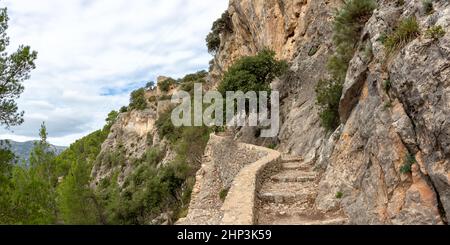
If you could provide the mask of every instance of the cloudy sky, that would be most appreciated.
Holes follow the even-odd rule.
[[[57,145],[68,145],[77,139],[102,127],[107,113],[112,110],[128,104],[129,94],[132,90],[142,86],[148,81],[155,80],[157,75],[166,75],[178,78],[184,74],[207,68],[211,57],[207,52],[204,40],[213,22],[227,8],[228,0],[207,1],[203,0],[0,0],[0,6],[7,6],[10,19],[8,34],[11,40],[10,51],[15,50],[19,44],[29,45],[38,52],[37,69],[33,71],[31,79],[25,82],[26,88],[19,101],[19,108],[25,111],[25,123],[10,130],[0,129],[0,138],[21,141],[36,139],[41,122],[45,120],[49,134],[50,142]]]

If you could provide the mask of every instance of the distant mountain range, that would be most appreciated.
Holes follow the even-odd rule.
[[[10,143],[10,148],[13,153],[19,158],[19,161],[25,160],[28,164],[29,157],[32,150],[36,141],[18,142],[10,140],[6,140]],[[51,145],[51,147],[55,152],[58,155],[64,151],[67,147]]]

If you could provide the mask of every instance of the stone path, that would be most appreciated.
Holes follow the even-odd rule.
[[[261,189],[258,194],[259,199],[258,216],[258,224],[263,225],[333,225],[346,224],[348,220],[341,215],[334,213],[322,213],[315,210],[314,205],[318,187],[319,175],[310,164],[304,163],[301,158],[283,157],[281,171],[272,176],[264,181]]]

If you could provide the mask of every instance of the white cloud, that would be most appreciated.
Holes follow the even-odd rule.
[[[57,144],[68,145],[78,138],[103,126],[105,117],[110,110],[119,108],[128,103],[128,92],[105,96],[105,91],[126,91],[139,85],[160,75],[178,76],[201,69],[207,68],[210,58],[204,45],[204,39],[210,28],[212,23],[227,8],[228,0],[210,1],[194,0],[40,0],[5,0],[0,2],[8,7],[10,22],[9,35],[11,39],[11,52],[20,44],[29,45],[39,52],[36,70],[32,72],[32,78],[25,82],[26,89],[19,101],[19,108],[26,111],[24,124],[12,129],[14,133],[0,129],[0,138],[8,138],[16,140],[26,140],[36,138],[40,122],[45,120],[47,125],[51,142]]]

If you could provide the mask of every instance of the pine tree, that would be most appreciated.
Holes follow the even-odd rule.
[[[9,44],[9,38],[6,33],[8,26],[8,17],[6,8],[2,8],[0,11],[0,125],[4,125],[7,128],[22,124],[24,112],[19,112],[16,100],[24,90],[23,81],[29,78],[31,70],[35,69],[35,65],[34,62],[37,57],[37,52],[31,50],[30,46],[20,46],[15,53],[9,54],[6,51]]]

